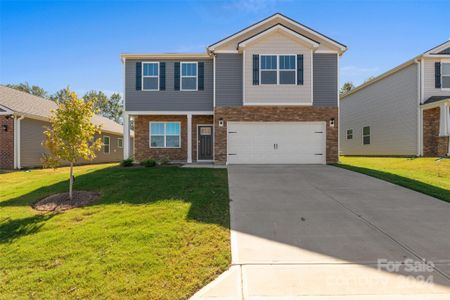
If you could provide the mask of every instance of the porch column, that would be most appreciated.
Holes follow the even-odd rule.
[[[449,136],[449,106],[445,103],[440,105],[440,124],[439,128],[440,128],[439,132],[439,136]]]
[[[192,115],[193,114],[189,113],[187,115],[187,163],[192,163]]]
[[[130,121],[128,113],[125,112],[123,116],[123,124],[124,122],[123,129],[123,143],[124,141],[123,148],[123,157],[124,159],[128,159],[130,156],[130,128],[129,123]]]

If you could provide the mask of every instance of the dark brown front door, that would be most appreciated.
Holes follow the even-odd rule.
[[[199,126],[198,127],[198,160],[212,160],[213,158],[213,126],[211,125],[201,125]]]

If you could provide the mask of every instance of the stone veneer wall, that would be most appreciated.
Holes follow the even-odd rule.
[[[449,137],[439,137],[440,115],[440,107],[428,109],[423,111],[423,152],[424,156],[432,157],[439,156],[446,156],[448,153]]]
[[[10,117],[6,119],[6,116],[0,116],[0,169],[14,169],[14,119]],[[7,131],[4,130],[4,125],[8,126],[7,127]]]
[[[227,122],[230,121],[317,121],[324,121],[327,123],[326,136],[326,159],[327,163],[335,163],[339,160],[338,149],[338,107],[290,106],[242,106],[238,107],[215,107],[215,162],[223,164],[227,162]],[[333,117],[335,120],[335,126],[330,128],[329,122]],[[219,127],[219,119],[226,121],[223,127]]]

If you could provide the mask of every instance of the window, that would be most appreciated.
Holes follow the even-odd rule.
[[[353,139],[353,131],[352,129],[348,129],[346,132],[346,136],[347,140],[349,140]]]
[[[117,141],[117,147],[119,148],[123,148],[123,139],[122,138],[118,138]]]
[[[277,56],[273,55],[262,55],[261,58],[260,62],[261,66],[260,65],[261,74],[260,76],[261,80],[261,84],[277,84]]]
[[[369,145],[371,141],[370,138],[370,126],[365,126],[367,127],[363,127],[363,145]]]
[[[446,63],[441,63],[441,88],[448,89],[450,89],[450,62]]]
[[[197,62],[181,62],[180,66],[181,70],[181,90],[186,91],[196,91],[197,89]]]
[[[150,148],[180,148],[180,122],[150,122]]]
[[[110,137],[108,136],[103,136],[103,151],[105,154],[109,154],[110,152]]]
[[[142,65],[142,70],[143,68],[142,75],[143,73],[142,80],[142,84],[143,90],[151,91],[155,91],[159,90],[159,62],[143,62]]]
[[[280,55],[279,58],[279,83],[282,84],[296,84],[296,56],[294,55]]]

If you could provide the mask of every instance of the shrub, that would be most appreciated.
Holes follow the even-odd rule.
[[[170,162],[170,158],[167,156],[162,156],[164,157],[160,157],[159,160],[159,164],[162,165],[168,165]]]
[[[125,159],[121,161],[120,165],[123,167],[129,167],[133,166],[133,159],[131,158],[127,159]]]
[[[147,167],[154,167],[158,164],[157,163],[155,160],[151,159],[148,159],[141,162],[141,164],[142,166]]]

